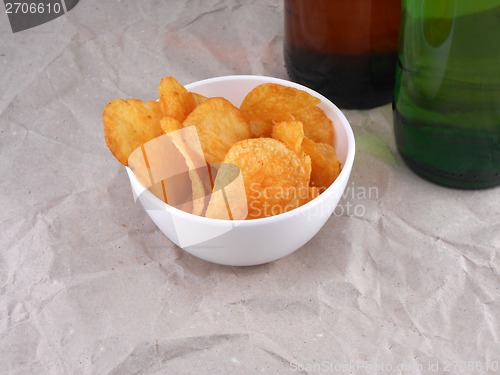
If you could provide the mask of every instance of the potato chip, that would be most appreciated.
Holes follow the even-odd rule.
[[[331,145],[322,143],[316,143],[308,138],[305,137],[302,144],[302,149],[306,154],[310,156],[312,164],[311,182],[311,186],[315,186],[321,192],[330,186],[340,173],[340,163],[334,149]]]
[[[164,134],[147,142],[139,148],[133,151],[128,160],[129,166],[143,186],[148,188],[152,193],[172,206],[187,212],[192,212],[192,198],[191,179],[188,173],[190,169],[186,162],[186,160],[173,141],[170,134]]]
[[[213,189],[206,212],[206,217],[220,219],[243,220],[248,216],[248,210],[245,187],[240,168],[234,164],[230,163],[221,163],[218,169]]]
[[[191,127],[169,132],[146,143],[132,152],[129,158],[129,166],[143,186],[147,187],[158,197],[170,205],[177,208],[200,216],[205,208],[207,194],[212,190],[209,173],[198,138],[195,127]]]
[[[274,124],[272,132],[272,138],[276,139],[280,141],[285,144],[288,148],[297,153],[302,152],[301,148],[302,142],[304,138],[304,132],[303,127],[301,122],[295,121],[291,121],[287,122],[281,122]]]
[[[128,160],[128,166],[133,172],[137,179],[144,187],[148,188],[155,183],[152,181],[149,169],[149,164],[148,164],[144,155],[144,149],[142,145],[141,147],[137,148],[129,155]]]
[[[172,140],[175,145],[184,158],[189,170],[189,177],[191,181],[192,199],[193,208],[192,213],[196,215],[201,215],[205,208],[207,201],[207,194],[211,189],[210,175],[208,169],[203,153],[199,138],[195,128],[184,128],[181,130],[170,134]]]
[[[106,143],[111,152],[118,160],[121,164],[128,165],[128,158],[132,152],[143,144],[163,134],[160,125],[160,120],[162,116],[159,103],[154,101],[145,102],[135,99],[128,99],[126,100],[113,100],[107,104],[103,111],[104,133]]]
[[[168,117],[162,117],[160,121],[160,126],[162,130],[165,134],[170,132],[173,131],[178,130],[183,128],[182,123],[175,119],[176,118]]]
[[[332,122],[326,115],[322,109],[316,106],[314,106],[292,113],[295,120],[302,122],[305,136],[317,143],[325,143],[334,146],[334,130]]]
[[[233,105],[227,100],[223,98],[209,98],[203,103],[196,107],[183,122],[183,126],[186,127],[194,125],[196,127],[207,163],[213,163],[222,162],[227,152],[232,145],[237,142],[251,137],[250,129],[248,124],[238,108]]]
[[[214,190],[211,195],[207,209],[204,217],[223,220],[234,220],[230,213],[231,212],[229,206],[227,202],[227,198],[224,193],[224,190]]]
[[[159,101],[163,115],[166,117],[171,117],[181,122],[185,119],[190,112],[195,108],[195,100],[192,94],[174,78],[169,76],[170,77],[163,77],[160,82],[159,89]]]
[[[319,189],[315,186],[311,186],[309,189],[309,202],[320,195]]]
[[[151,186],[148,190],[159,199],[164,202],[167,203],[166,193],[165,192],[165,188],[163,182],[161,182]]]
[[[277,84],[270,83],[260,85],[249,92],[244,99],[240,107],[241,110],[248,119],[252,133],[256,137],[267,137],[271,135],[273,122],[290,121],[294,119],[292,114],[320,103],[319,99],[304,91]]]
[[[208,99],[207,97],[197,93],[193,92],[191,92],[191,93],[193,97],[195,102],[195,106],[197,106],[201,104],[207,100]]]
[[[318,197],[320,194],[320,193],[319,189],[315,186],[310,186],[307,193],[307,197],[302,201],[302,205],[307,203]]]
[[[224,162],[236,165],[240,168],[245,188],[248,208],[248,219],[267,217],[289,211],[298,207],[309,199],[309,182],[311,170],[311,162],[308,156],[301,157],[287,147],[281,142],[271,138],[257,138],[244,140],[233,145],[225,157]]]

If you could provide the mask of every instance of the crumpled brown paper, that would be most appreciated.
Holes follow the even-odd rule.
[[[248,374],[252,373],[455,374],[500,374],[500,188],[478,191],[451,190],[424,181],[408,170],[395,150],[390,105],[367,111],[345,111],[357,139],[357,155],[349,187],[335,212],[320,233],[296,253],[272,263],[250,268],[225,267],[204,262],[184,253],[163,236],[133,199],[126,173],[106,149],[102,134],[101,110],[113,98],[155,99],[160,77],[173,74],[183,84],[206,78],[231,74],[259,74],[287,78],[282,55],[282,1],[100,1],[82,1],[68,14],[36,28],[12,35],[6,15],[0,16],[0,173],[0,370],[0,374]]]

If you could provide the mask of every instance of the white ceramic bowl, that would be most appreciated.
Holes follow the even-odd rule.
[[[256,86],[265,83],[276,83],[307,91],[321,100],[320,106],[333,122],[336,136],[335,146],[338,157],[342,164],[342,171],[334,183],[319,196],[310,202],[291,211],[270,217],[245,221],[241,220],[221,220],[207,218],[190,214],[165,204],[142,186],[130,169],[126,167],[135,198],[140,195],[142,204],[153,221],[164,234],[177,245],[194,256],[215,263],[236,266],[246,266],[262,264],[276,260],[297,250],[318,233],[335,209],[346,187],[352,168],[355,152],[355,141],[351,127],[342,112],[330,101],[313,90],[292,82],[271,77],[242,75],[240,76],[226,76],[208,79],[186,85],[187,89],[209,97],[222,96],[238,107],[247,93]]]

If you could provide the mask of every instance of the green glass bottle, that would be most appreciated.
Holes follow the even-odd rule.
[[[440,184],[456,188],[475,189],[500,185],[500,0],[403,0],[399,56],[393,105],[395,139],[399,152],[409,167],[423,177]]]

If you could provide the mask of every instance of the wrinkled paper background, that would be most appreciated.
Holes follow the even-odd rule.
[[[339,208],[316,237],[293,255],[263,266],[241,268],[212,265],[184,253],[161,234],[140,207],[134,204],[126,171],[110,155],[103,140],[101,114],[105,103],[114,98],[156,99],[158,82],[163,75],[174,75],[183,84],[215,76],[234,74],[260,74],[287,79],[282,53],[283,2],[230,0],[182,1],[82,0],[70,13],[41,26],[13,35],[5,14],[0,15],[0,209],[0,374],[170,374],[331,373],[375,374],[500,373],[500,189],[456,191],[425,182],[408,170],[394,148],[390,105],[366,111],[345,111],[357,139],[357,155],[349,186]]]

